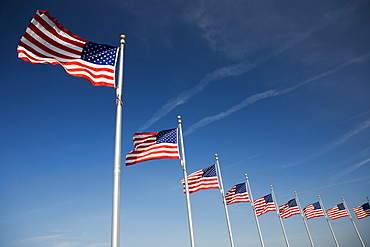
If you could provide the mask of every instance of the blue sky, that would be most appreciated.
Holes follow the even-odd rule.
[[[3,55],[0,97],[2,136],[0,184],[0,245],[15,247],[110,247],[115,117],[115,90],[107,87],[94,87],[85,79],[67,75],[60,66],[30,64],[17,58],[16,46],[37,9],[46,10],[71,32],[90,41],[118,46],[121,33],[126,35],[124,79],[122,157],[133,149],[132,136],[135,132],[158,131],[177,127],[177,115],[182,115],[187,166],[189,173],[215,163],[214,153],[218,153],[225,190],[245,180],[244,174],[248,174],[255,199],[270,193],[273,184],[279,206],[293,198],[296,190],[303,207],[317,201],[320,195],[327,210],[340,202],[343,196],[350,208],[362,205],[370,194],[370,28],[370,2],[365,0],[353,1],[179,1],[117,0],[95,1],[15,1],[1,2],[0,15],[1,51]],[[185,199],[180,181],[183,175],[179,160],[155,160],[121,168],[121,246],[139,247],[146,246],[190,246]],[[191,194],[195,240],[198,247],[222,247],[230,245],[221,196],[217,189]],[[251,206],[245,202],[228,206],[236,246],[260,246]],[[270,212],[259,218],[266,247],[286,246],[276,213]],[[310,246],[302,220],[298,215],[283,221],[291,246]],[[341,246],[361,246],[349,218],[341,218],[331,222]],[[335,246],[324,217],[307,221],[316,246]],[[354,219],[366,245],[370,243],[370,218]]]

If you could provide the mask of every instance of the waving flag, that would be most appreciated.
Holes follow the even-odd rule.
[[[258,199],[254,200],[253,204],[257,217],[268,212],[272,211],[276,211],[275,205],[274,204],[273,199],[271,194],[269,194],[265,196]]]
[[[118,49],[117,47],[90,42],[73,34],[62,26],[57,19],[53,17],[46,11],[38,10],[28,26],[25,33],[21,38],[18,44],[17,50],[19,58],[32,64],[45,63],[54,65],[61,64],[67,73],[73,76],[86,78],[92,84],[96,86],[105,85],[103,86],[115,87],[115,67]]]
[[[189,193],[193,193],[199,191],[199,190],[214,189],[219,189],[218,177],[217,176],[215,165],[213,165],[200,170],[195,172],[189,175],[188,178]],[[185,186],[184,178],[180,182]],[[185,187],[184,188],[184,194],[185,192]]]
[[[135,133],[133,139],[134,144],[134,148],[131,152],[126,155],[126,166],[149,160],[158,159],[180,159],[178,148],[177,137],[177,128],[173,129],[165,130],[159,132],[143,133]]]
[[[355,213],[358,219],[362,219],[367,217],[370,216],[370,207],[369,203],[366,203],[358,207],[354,208],[353,209],[353,210]]]
[[[303,209],[303,211],[307,219],[311,219],[311,218],[324,216],[324,213],[319,202],[315,202],[307,206]]]
[[[340,218],[349,216],[349,215],[343,203],[341,203],[332,208],[327,210],[327,213],[332,220]]]
[[[296,202],[296,199],[291,199],[285,204],[280,206],[279,209],[279,213],[281,218],[285,219],[291,217],[291,216],[300,214],[300,211]]]
[[[241,183],[236,185],[235,185],[227,192],[225,196],[227,206],[228,205],[230,205],[234,203],[239,203],[250,202],[250,200],[248,194],[246,190],[246,185],[245,183]]]

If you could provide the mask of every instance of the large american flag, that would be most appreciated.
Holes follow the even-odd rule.
[[[61,25],[56,18],[52,17],[47,11],[38,10],[28,26],[25,33],[21,38],[18,44],[17,50],[19,58],[32,64],[45,63],[54,65],[58,64],[62,65],[66,72],[71,75],[85,78],[90,81],[93,85],[98,86],[102,85],[110,87],[115,87],[115,69],[118,47],[94,43],[79,37],[70,32]]]
[[[187,177],[188,181],[189,193],[194,193],[200,190],[213,189],[219,189],[218,177],[217,176],[216,169],[215,165],[211,165],[213,166],[210,166],[195,172],[191,174]],[[184,178],[180,182],[185,186]],[[185,187],[184,188],[184,194],[185,192]]]
[[[367,217],[370,216],[370,207],[369,203],[366,203],[358,207],[354,208],[353,209],[353,210],[355,213],[358,219],[362,219]]]
[[[291,217],[291,216],[300,214],[300,211],[296,202],[296,199],[292,199],[287,202],[287,203],[280,206],[279,209],[279,213],[281,218],[285,219]]]
[[[230,205],[234,203],[239,203],[250,202],[250,199],[246,190],[246,185],[245,183],[241,183],[235,185],[227,192],[225,196],[227,206],[228,205]]]
[[[159,132],[143,133],[135,133],[133,137],[134,149],[126,155],[126,166],[149,160],[158,159],[180,159],[178,148],[177,135],[177,128],[173,129],[165,130]]]
[[[307,219],[311,219],[312,218],[324,216],[324,213],[319,202],[315,202],[315,203],[310,204],[303,209],[303,211]]]
[[[332,220],[337,219],[342,217],[346,217],[349,216],[349,215],[343,203],[339,203],[341,204],[338,204],[334,207],[326,211],[329,216]]]
[[[276,211],[275,205],[274,204],[273,199],[271,194],[266,195],[258,199],[254,200],[253,204],[256,214],[257,217],[268,212],[272,211]]]

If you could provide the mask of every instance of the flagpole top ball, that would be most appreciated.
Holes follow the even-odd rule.
[[[181,117],[181,116],[177,116],[177,117],[180,121]]]
[[[213,154],[217,157],[218,157],[218,154]]]
[[[120,37],[121,39],[125,39],[127,37],[123,34],[121,34]]]

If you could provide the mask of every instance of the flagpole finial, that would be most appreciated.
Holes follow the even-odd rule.
[[[177,117],[180,121],[181,117],[181,116],[177,116]]]
[[[125,39],[126,37],[126,35],[122,34],[120,36],[121,39]]]
[[[271,188],[274,186],[270,185],[270,189]]]
[[[217,157],[218,157],[218,154],[213,154]]]

